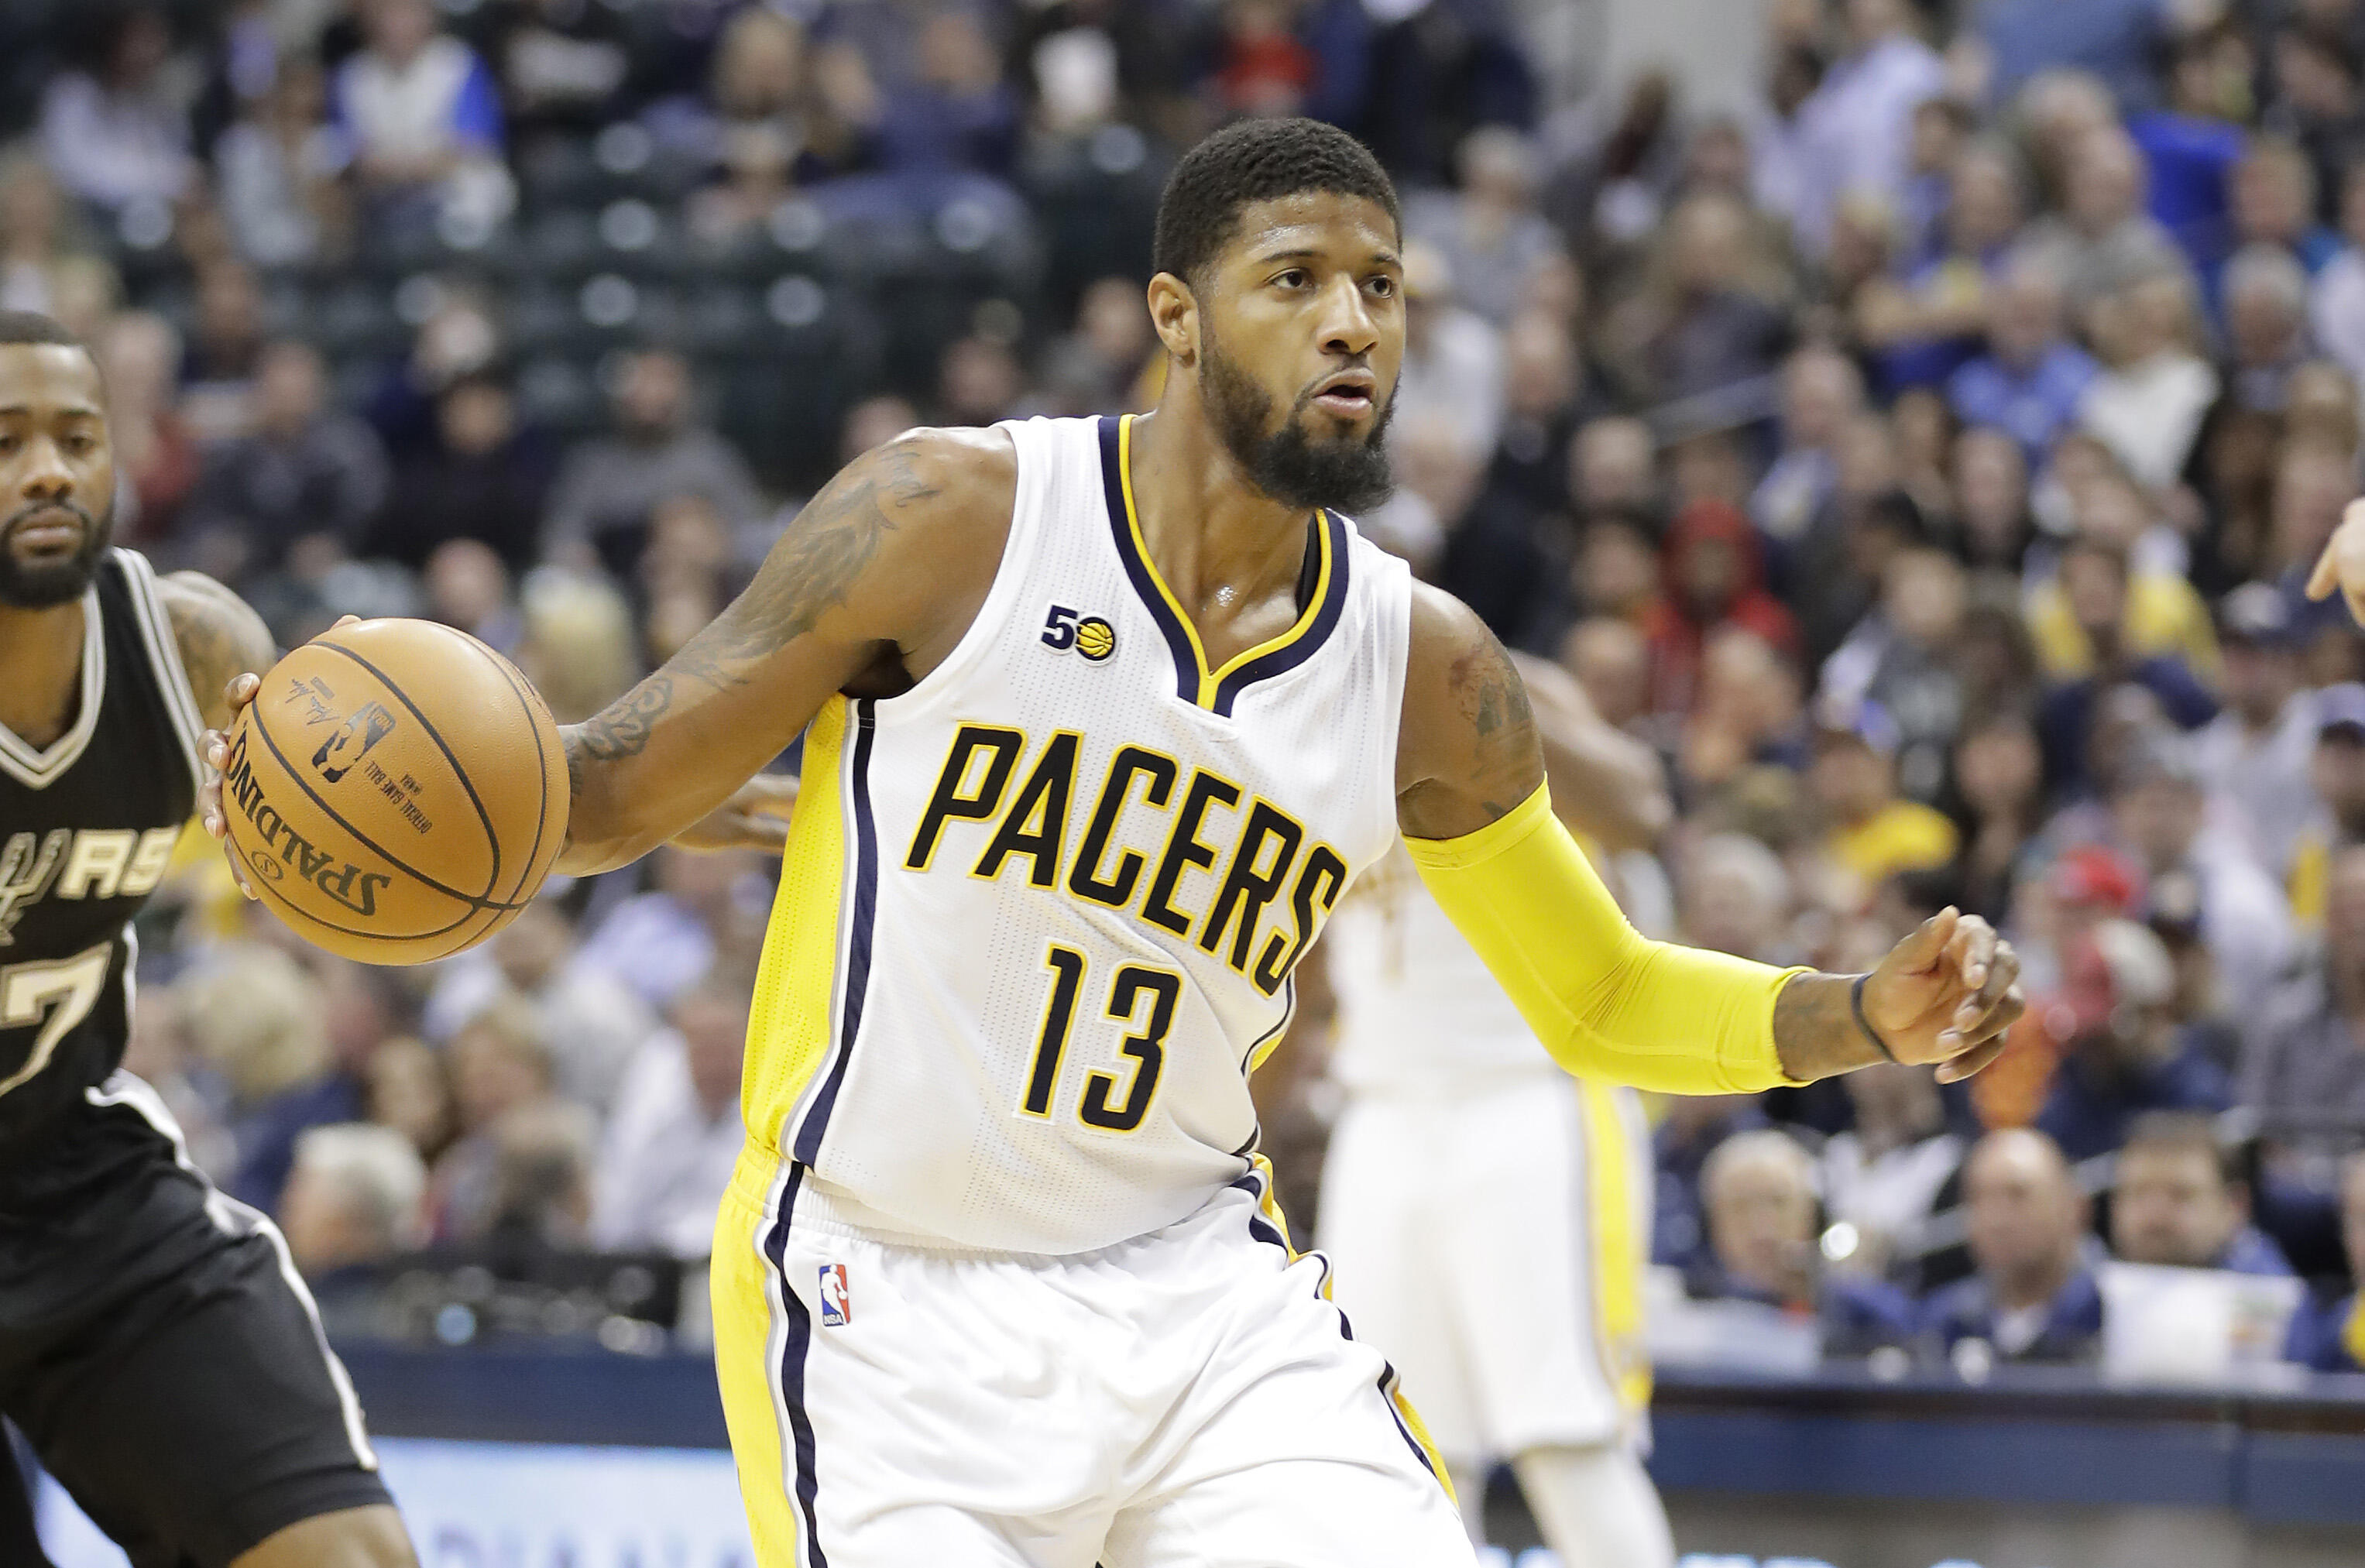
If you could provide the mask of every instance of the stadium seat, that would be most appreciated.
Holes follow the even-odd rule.
[[[312,300],[309,316],[314,342],[331,359],[344,360],[356,355],[399,353],[409,335],[387,291],[373,282],[356,281],[331,287]]]

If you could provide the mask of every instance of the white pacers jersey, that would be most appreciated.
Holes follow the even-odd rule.
[[[1351,882],[1397,838],[1394,778],[1411,600],[1407,570],[1330,513],[1313,520],[1301,617],[1285,633],[1214,669],[1149,560],[1130,503],[1128,420],[1037,420],[1004,424],[1018,454],[1015,507],[1002,563],[977,620],[949,657],[907,693],[886,700],[833,699],[808,732],[802,784],[753,1005],[744,1097],[750,1140],[809,1168],[818,1190],[866,1226],[977,1249],[1059,1254],[1099,1249],[1182,1219],[1248,1172],[1258,1127],[1246,1075],[1283,1032],[1294,1004],[1293,969]]]
[[[1419,880],[1409,856],[1399,845],[1360,881],[1327,930],[1324,950],[1340,1011],[1330,1073],[1351,1092],[1421,1094],[1465,1092],[1492,1075],[1522,1072],[1561,1073],[1496,980]]]

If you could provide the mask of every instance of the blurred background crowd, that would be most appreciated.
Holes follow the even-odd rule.
[[[1157,190],[1179,147],[1238,115],[1309,113],[1364,136],[1405,190],[1409,347],[1391,437],[1400,489],[1363,527],[1474,606],[1507,643],[1564,665],[1600,713],[1662,757],[1674,812],[1660,844],[1604,866],[1644,930],[1775,962],[1862,969],[1910,923],[1949,902],[1989,916],[2019,944],[2034,1003],[2000,1064],[1960,1090],[1900,1069],[1761,1097],[1657,1105],[1657,1259],[1692,1298],[1750,1300],[1814,1327],[1821,1350],[2077,1361],[2095,1353],[2104,1258],[2306,1278],[2291,1353],[2329,1368],[2365,1355],[2350,1271],[2365,1249],[2365,643],[2299,585],[2359,482],[2365,342],[2365,5],[2356,0],[1788,0],[1729,7],[1762,73],[1738,108],[1694,103],[1669,73],[1595,70],[1571,0],[18,0],[0,9],[0,303],[58,315],[95,346],[113,397],[120,541],[235,586],[292,645],[343,612],[436,616],[515,655],[566,722],[591,714],[712,616],[836,463],[914,424],[1147,408],[1160,380],[1141,298]],[[462,1341],[496,1330],[590,1335],[629,1350],[683,1324],[737,1139],[738,1050],[771,868],[681,853],[551,891],[487,948],[430,969],[378,972],[323,958],[240,905],[204,845],[146,918],[133,1065],[166,1092],[219,1182],[280,1215],[336,1327]],[[1278,1113],[1320,1120],[1318,1072]]]

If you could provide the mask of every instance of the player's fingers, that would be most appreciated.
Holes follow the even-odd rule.
[[[226,828],[221,809],[221,773],[227,755],[227,742],[221,732],[208,729],[201,739],[200,755],[206,765],[206,776],[198,790],[198,812],[203,827],[210,835],[219,838]]]
[[[1954,935],[1959,918],[1958,911],[1950,906],[1924,922],[1893,948],[1885,964],[1908,974],[1924,972],[1939,962],[1942,955]]]
[[[2320,600],[2327,597],[2338,584],[2337,540],[2327,541],[2315,566],[2303,590],[2310,600]]]
[[[232,677],[225,686],[225,699],[233,714],[252,702],[260,690],[262,677],[252,672],[243,672]]]
[[[740,804],[744,810],[784,818],[791,813],[799,795],[801,781],[796,777],[782,775],[757,775],[741,791]]]
[[[1989,986],[1995,975],[1995,959],[1999,939],[1991,925],[1979,916],[1966,916],[1961,924],[1954,948],[1955,970],[1952,978],[1964,994],[1953,1022],[1957,1028],[1967,1026],[1993,997]]]
[[[779,817],[743,812],[734,813],[731,820],[732,840],[728,847],[752,849],[762,852],[778,853],[786,846],[787,825]]]
[[[2025,994],[2014,984],[1989,1002],[1981,1002],[1972,1019],[1956,1026],[1959,1037],[1970,1046],[2009,1031],[2025,1011]]]
[[[2000,1036],[1975,1046],[1938,1066],[1935,1078],[1942,1084],[1960,1081],[1975,1074],[1993,1062],[2005,1047],[2009,1036]]]

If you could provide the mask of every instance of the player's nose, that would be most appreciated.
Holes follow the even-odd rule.
[[[1370,353],[1379,342],[1379,329],[1364,293],[1352,277],[1340,276],[1325,291],[1321,324],[1324,352],[1357,358]]]
[[[18,481],[21,493],[29,499],[55,500],[69,498],[76,487],[74,476],[55,442],[46,439],[38,439],[28,443]]]

